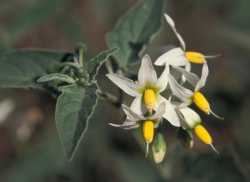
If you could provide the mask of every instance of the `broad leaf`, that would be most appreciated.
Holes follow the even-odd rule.
[[[44,51],[34,50],[21,50],[17,51],[9,51],[5,53],[0,53],[0,88],[25,88],[29,87],[36,88],[42,88],[42,84],[37,83],[37,79],[45,75],[51,73],[55,73],[59,70],[60,64],[64,59],[67,54],[59,52]]]
[[[106,50],[100,53],[96,56],[88,61],[87,64],[87,70],[89,74],[90,80],[91,81],[93,80],[94,81],[96,76],[97,76],[99,69],[104,62],[117,50],[117,48],[113,48],[113,49]]]
[[[92,85],[84,87],[74,85],[63,87],[62,93],[59,97],[57,102],[55,116],[56,124],[60,138],[65,150],[66,155],[71,160],[81,140],[84,136],[85,132],[87,131],[89,119],[90,119],[96,106],[97,98],[96,92],[97,88],[96,84],[92,84]]]
[[[151,38],[159,29],[161,25],[162,10],[164,5],[164,0],[144,0],[143,3],[140,3],[127,12],[127,14],[120,19],[113,30],[113,31],[107,34],[107,43],[110,48],[116,47],[120,48],[115,55],[115,57],[121,67],[126,68],[128,64],[134,63],[139,60],[139,55],[138,55],[145,45],[149,42]]]

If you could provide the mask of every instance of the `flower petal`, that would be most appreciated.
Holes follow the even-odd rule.
[[[186,65],[185,66],[185,70],[188,72],[192,71],[191,70],[191,63],[187,61]]]
[[[166,20],[169,25],[177,37],[183,50],[187,49],[186,48],[185,42],[184,41],[180,34],[178,32],[175,26],[175,24],[173,20],[169,15],[165,14],[164,15]]]
[[[171,49],[163,54],[159,57],[158,57],[154,63],[154,64],[158,66],[162,66],[166,64],[177,66],[182,66],[186,65],[187,60],[186,59],[184,56],[184,53],[182,49],[178,47],[179,48],[175,48]]]
[[[187,61],[185,66],[185,70],[188,72],[191,72],[191,63],[188,61]],[[181,79],[182,83],[185,83],[186,81],[186,79],[184,75],[183,74]]]
[[[190,102],[190,98],[192,97],[193,93],[192,91],[183,87],[175,80],[171,74],[168,74],[169,84],[173,94],[174,95],[180,99],[181,100],[185,102]]]
[[[127,78],[117,74],[107,74],[106,76],[115,84],[126,93],[131,96],[135,97],[139,95],[139,93],[137,91],[137,85],[131,80]]]
[[[143,115],[142,99],[142,96],[139,96],[137,97],[133,100],[131,106],[130,104],[130,109],[137,114],[141,116]]]
[[[154,120],[156,119],[160,119],[164,114],[166,110],[166,103],[165,102],[161,102],[159,106],[157,107],[156,111],[150,118]]]
[[[136,129],[134,128],[139,128],[140,126],[140,124],[137,124],[129,126],[123,128],[123,129],[127,130]]]
[[[191,72],[189,72],[184,69],[180,67],[176,67],[174,66],[173,68],[182,74],[183,74],[183,75],[190,84],[194,87],[196,86],[199,81],[199,77],[195,74]]]
[[[163,114],[163,118],[164,118],[170,122],[170,124],[171,124],[176,127],[180,127],[180,120],[175,109],[175,106],[169,101],[163,97],[161,96],[159,96],[160,103],[163,102],[165,103],[165,113]]]
[[[145,117],[141,116],[135,112],[130,108],[127,106],[123,104],[122,107],[123,111],[124,111],[128,119],[134,122],[141,121],[139,120],[144,120],[144,118]]]
[[[168,84],[168,78],[169,70],[169,66],[166,65],[164,70],[161,75],[157,81],[157,87],[160,89],[159,92],[160,93],[165,90]]]
[[[137,126],[138,125],[137,122],[133,122],[129,120],[125,120],[122,124],[119,124],[109,123],[110,126],[117,127],[125,129],[131,129]]]
[[[209,72],[208,65],[206,61],[203,65],[202,70],[201,78],[200,79],[197,83],[195,87],[195,91],[197,91],[201,89],[201,88],[205,86],[206,82]]]
[[[199,123],[201,123],[201,119],[198,113],[195,112],[195,111],[188,107],[184,107],[186,108],[179,109],[179,110],[183,117],[185,124],[190,128],[194,128],[196,124],[197,125]]]
[[[157,80],[157,75],[155,70],[152,64],[151,59],[149,56],[150,55],[147,55],[143,56],[140,68],[138,74],[138,80],[140,85],[144,85],[146,82],[155,83]]]

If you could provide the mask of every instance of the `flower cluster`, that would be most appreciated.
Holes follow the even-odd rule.
[[[138,74],[138,81],[134,81],[125,77],[120,74],[107,74],[107,77],[122,90],[134,98],[130,106],[122,105],[122,108],[126,115],[126,120],[120,125],[111,123],[109,124],[115,127],[120,127],[126,129],[142,128],[143,137],[146,144],[146,154],[148,153],[150,144],[152,143],[156,134],[156,129],[162,121],[167,121],[175,127],[180,127],[184,130],[192,131],[202,142],[210,146],[217,152],[213,144],[213,141],[211,136],[207,130],[202,124],[202,120],[198,113],[189,107],[192,104],[196,105],[199,109],[208,115],[211,114],[218,118],[222,118],[213,112],[209,103],[204,95],[202,94],[201,89],[205,86],[209,71],[206,59],[217,57],[215,56],[208,56],[198,52],[186,51],[186,45],[183,39],[176,29],[174,21],[166,14],[164,14],[166,21],[174,32],[180,43],[180,47],[171,49],[160,56],[157,59],[154,63],[157,66],[164,66],[164,70],[159,77],[158,77],[150,58],[148,55],[144,55],[142,59]],[[191,71],[191,64],[198,64],[202,66],[201,76],[199,76]]]

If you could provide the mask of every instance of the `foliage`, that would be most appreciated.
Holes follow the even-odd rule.
[[[203,4],[198,1],[186,1],[181,2],[160,0],[141,0],[117,21],[112,31],[109,23],[135,1],[98,0],[94,1],[74,2],[63,0],[33,0],[28,2],[6,1],[1,2],[0,16],[2,21],[0,51],[0,87],[2,91],[1,97],[16,95],[15,99],[18,104],[16,114],[10,118],[16,123],[5,124],[1,122],[0,131],[1,135],[0,148],[0,157],[4,156],[5,150],[5,143],[14,143],[15,151],[9,158],[1,158],[1,172],[0,181],[12,182],[55,181],[149,181],[226,181],[230,182],[243,181],[249,181],[249,121],[249,96],[248,92],[249,82],[249,64],[247,60],[249,50],[248,19],[247,2],[243,0],[237,2],[220,0],[216,1],[205,0]],[[221,153],[217,156],[208,149],[197,143],[192,150],[188,150],[197,139],[184,130],[178,130],[178,136],[185,148],[174,141],[171,131],[164,132],[154,143],[152,156],[144,157],[144,144],[141,137],[141,131],[137,129],[137,135],[132,135],[126,131],[111,129],[106,122],[121,122],[121,115],[117,108],[121,104],[119,99],[127,97],[119,94],[118,99],[103,92],[110,85],[106,82],[104,69],[98,74],[101,65],[111,63],[113,69],[128,71],[134,64],[138,64],[144,50],[161,28],[162,10],[166,1],[168,3],[167,12],[176,17],[178,21],[184,23],[177,27],[185,39],[192,42],[191,49],[204,47],[204,41],[210,53],[224,53],[214,68],[215,76],[210,80],[212,89],[208,91],[208,97],[214,97],[218,111],[225,114],[226,119],[215,125],[211,116],[209,120],[210,130],[215,138],[215,145]],[[30,105],[26,96],[38,94],[39,107],[44,108],[46,115],[43,123],[38,126],[31,138],[31,142],[25,142],[15,141],[16,134],[12,127],[17,128],[21,123],[22,112],[26,111],[23,105]],[[9,50],[2,46],[20,47],[34,45],[69,50],[74,43],[80,40],[88,44],[88,54],[91,55],[104,46],[102,39],[88,36],[94,32],[102,36],[105,31],[110,31],[106,36],[107,45],[110,49],[99,53],[91,59],[87,58],[86,48],[82,45],[74,51],[58,51],[39,49],[16,49]],[[56,128],[48,122],[51,118],[47,111],[51,109],[51,101],[39,91],[45,91],[51,94],[56,101],[55,118]],[[156,165],[153,161],[157,156],[159,160],[165,151],[167,154],[163,163]],[[111,106],[99,98],[112,99],[115,107]],[[5,132],[11,135],[11,141],[6,140]],[[173,38],[172,31],[164,42]],[[157,51],[168,49],[157,45]],[[196,27],[191,31],[183,31],[187,28]],[[141,143],[141,149],[132,137],[136,138],[136,142]],[[17,12],[15,4],[18,4],[18,15],[14,16]],[[156,44],[161,44],[162,40],[158,39]],[[111,89],[112,94],[118,90]],[[60,142],[63,147],[61,151]]]
[[[118,63],[122,68],[126,69],[128,65],[135,64],[139,59],[139,54],[152,38],[158,31],[161,25],[162,11],[164,4],[164,0],[146,0],[142,3],[139,3],[134,7],[128,11],[126,15],[119,19],[112,32],[107,34],[107,43],[110,48],[115,47],[119,47],[119,50],[115,53],[114,57],[115,57]]]

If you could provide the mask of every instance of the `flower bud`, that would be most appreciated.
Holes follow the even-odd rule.
[[[167,145],[162,134],[161,133],[157,133],[157,134],[152,145],[153,158],[156,164],[157,163],[161,163],[163,160],[165,156],[167,148]]]

